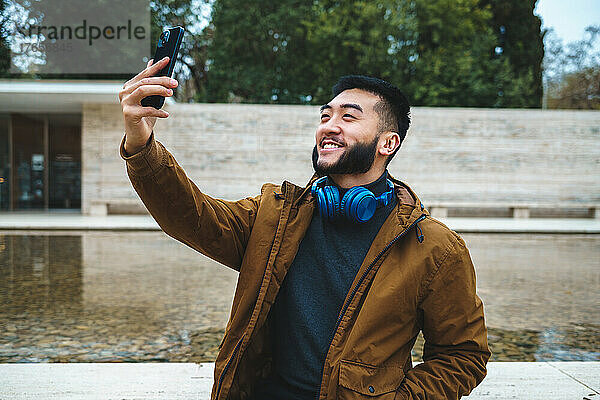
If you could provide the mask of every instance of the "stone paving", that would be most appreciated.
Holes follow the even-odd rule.
[[[63,400],[152,400],[156,399],[199,400],[209,400],[213,381],[214,364],[170,363],[106,364],[91,363],[87,364],[0,364],[0,400]],[[488,364],[488,376],[465,400],[503,400],[514,399],[537,400],[595,400],[600,398],[600,362],[537,362],[533,363],[517,362],[493,362]]]

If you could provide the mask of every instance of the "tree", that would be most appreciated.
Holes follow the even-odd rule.
[[[565,75],[560,84],[551,88],[551,94],[548,99],[548,108],[594,109],[600,111],[600,67],[590,67]]]
[[[312,8],[308,2],[300,0],[283,0],[276,2],[264,0],[249,0],[242,2],[231,0],[216,0],[214,4],[212,24],[214,30],[211,44],[209,48],[209,67],[208,100],[224,102],[230,101],[264,103],[280,102],[285,103],[299,103],[306,99],[301,98],[308,81],[312,76],[312,62],[314,58],[306,44],[307,30],[304,21],[311,18]]]
[[[184,38],[180,48],[174,72],[174,76],[182,85],[177,89],[176,98],[183,101],[204,100],[208,78],[207,74],[208,48],[212,35],[212,28],[209,24],[210,14],[212,6],[212,0],[151,0],[150,4],[151,14],[151,48],[155,49],[159,36],[165,28],[177,26],[183,27],[185,31]]]
[[[211,101],[273,102],[322,104],[330,98],[330,88],[340,75],[363,74],[380,77],[398,85],[415,105],[508,107],[515,106],[532,106],[530,93],[535,85],[536,66],[515,67],[511,61],[518,58],[518,52],[511,49],[513,56],[499,56],[495,50],[498,46],[498,38],[495,32],[492,6],[479,0],[378,0],[350,0],[342,2],[334,0],[316,0],[309,2],[286,0],[275,3],[264,0],[249,0],[241,4],[232,0],[216,0],[213,16],[214,37],[209,49],[210,77],[208,97]]]
[[[498,58],[508,58],[513,78],[503,83],[501,90],[506,93],[518,92],[520,96],[505,104],[509,106],[532,107],[541,107],[543,91],[542,78],[542,63],[544,55],[543,32],[541,32],[541,19],[533,13],[538,0],[481,0],[482,6],[489,6],[492,13],[491,23],[496,36],[496,43],[495,52]]]
[[[544,60],[544,82],[546,103],[548,108],[600,109],[600,51],[594,50],[596,41],[600,36],[600,25],[596,26],[588,26],[585,31],[585,35],[582,40],[570,43],[565,47],[562,42],[551,29],[545,35],[546,56]]]
[[[361,74],[374,76],[394,82],[398,76],[398,72],[406,68],[407,63],[401,62],[411,55],[416,41],[413,16],[409,12],[407,2],[358,0],[341,2],[333,0],[314,1],[312,19],[303,21],[308,31],[307,42],[313,56],[314,76],[310,81],[311,86],[307,89],[317,104],[323,104],[330,99],[332,86],[341,75]]]
[[[444,0],[415,0],[407,3],[410,10],[403,10],[403,14],[413,16],[414,21],[411,25],[415,31],[416,40],[410,41],[409,54],[397,59],[398,64],[410,65],[400,70],[396,82],[401,83],[411,100],[412,104],[432,106],[507,107],[522,106],[520,88],[529,84],[528,76],[519,77],[513,72],[509,59],[498,56],[496,50],[496,39],[492,26],[492,11],[490,6],[482,4],[479,0],[459,0],[452,2]]]
[[[494,106],[499,95],[495,80],[500,64],[492,58],[493,44],[494,39],[489,24],[491,14],[488,8],[480,8],[477,0],[458,0],[451,3],[445,0],[418,0],[414,2],[418,36],[413,71],[404,78],[414,105],[443,106]]]

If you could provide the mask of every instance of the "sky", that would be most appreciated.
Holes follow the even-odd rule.
[[[600,25],[600,0],[538,0],[534,13],[542,18],[542,28],[553,28],[558,37],[562,39],[564,44],[574,41],[580,40],[584,38],[584,31],[587,26],[592,25]]]

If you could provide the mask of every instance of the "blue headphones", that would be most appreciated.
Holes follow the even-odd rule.
[[[337,220],[344,217],[352,222],[363,223],[369,220],[374,214],[376,209],[382,206],[387,206],[391,201],[393,197],[393,184],[390,180],[386,180],[389,190],[377,197],[369,190],[360,186],[355,186],[348,190],[340,201],[340,195],[337,187],[328,185],[323,187],[319,187],[327,178],[326,176],[316,180],[313,184],[311,190],[312,195],[317,199],[317,204],[320,214],[331,221]]]

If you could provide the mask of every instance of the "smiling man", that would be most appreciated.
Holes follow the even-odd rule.
[[[431,217],[414,192],[407,185],[390,176],[386,168],[405,137],[410,122],[408,102],[397,88],[382,80],[361,76],[344,76],[334,87],[332,100],[321,108],[312,158],[315,174],[306,186],[264,184],[260,195],[236,201],[217,200],[201,192],[151,132],[157,117],[168,117],[166,112],[140,106],[141,98],[150,95],[170,96],[177,82],[163,77],[150,77],[166,63],[163,59],[126,83],[119,95],[125,120],[125,136],[120,147],[131,182],[147,208],[166,233],[239,273],[231,314],[216,362],[212,399],[456,399],[470,392],[484,377],[489,353],[482,303],[476,294],[474,268],[462,238]],[[425,337],[424,362],[413,367],[410,353],[420,330]]]
[[[313,166],[318,175],[330,175],[332,179],[342,187],[350,187],[363,185],[373,182],[381,174],[395,152],[399,148],[401,140],[395,114],[389,101],[384,101],[376,94],[353,88],[356,84],[369,82],[366,77],[353,77],[349,76],[342,79],[334,88],[335,98],[329,103],[321,107],[321,122],[317,129],[316,144],[313,150]],[[396,95],[396,105],[402,124],[408,126],[408,104],[399,91]],[[394,90],[390,87],[390,92]]]

